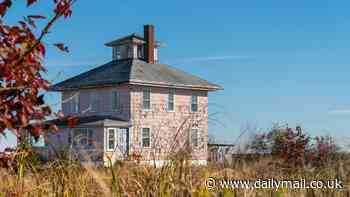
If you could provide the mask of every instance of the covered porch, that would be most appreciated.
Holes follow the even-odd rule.
[[[66,150],[68,149],[69,154],[72,159],[77,159],[84,164],[103,165],[107,165],[114,164],[116,160],[122,160],[128,157],[130,144],[130,134],[129,129],[131,126],[130,122],[121,119],[113,116],[97,115],[93,116],[76,116],[66,117],[63,119],[58,119],[52,120],[49,122],[56,124],[61,130],[56,134],[49,135],[50,144],[53,144],[53,149],[62,148]]]

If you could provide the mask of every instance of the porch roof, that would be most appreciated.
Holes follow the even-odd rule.
[[[73,120],[75,123],[76,127],[126,127],[130,127],[131,123],[128,121],[123,120],[117,117],[109,115],[93,115],[89,116],[81,116],[71,117],[73,116],[66,117],[62,119],[55,119],[47,121],[48,123],[52,123],[58,125],[56,126],[61,126],[65,127],[69,125],[69,122]]]

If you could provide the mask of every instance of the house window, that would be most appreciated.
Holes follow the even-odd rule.
[[[198,147],[199,143],[199,133],[198,129],[191,129],[191,137],[190,135],[191,142],[191,146],[194,147]]]
[[[83,146],[87,145],[87,134],[86,129],[76,129],[74,132],[75,136],[74,137],[74,141],[79,142],[77,143],[75,144],[79,146],[80,146],[84,147]]]
[[[71,98],[70,102],[69,100],[70,108],[71,112],[74,113],[78,113],[79,111],[79,93],[75,93]]]
[[[116,91],[113,91],[112,94],[112,100],[111,98],[112,102],[112,109],[115,111],[120,110],[121,105],[120,104],[120,92]]]
[[[99,103],[100,105],[99,96],[97,93],[91,93],[90,95],[91,111],[96,112],[100,111],[99,110]]]
[[[149,88],[147,88],[143,90],[143,98],[142,102],[143,101],[142,105],[144,110],[149,110],[150,108],[151,103],[150,102],[150,95],[151,93]]]
[[[109,151],[113,151],[115,148],[115,141],[116,129],[112,128],[113,129],[108,129],[107,138],[108,136],[107,141],[107,147]]]
[[[174,100],[175,92],[174,90],[170,90],[168,96],[168,111],[174,111]]]
[[[114,50],[114,59],[118,60],[121,59],[121,48],[119,47],[115,47]]]
[[[74,132],[74,136],[73,143],[75,146],[87,148],[92,148],[93,146],[93,130],[91,129],[86,128],[83,128],[79,129],[75,129]],[[69,134],[68,139],[68,141],[71,142],[71,137]]]
[[[142,146],[143,148],[147,148],[150,147],[150,128],[142,128]]]
[[[198,110],[198,96],[196,95],[192,95],[191,98],[191,111],[193,112],[197,112]]]
[[[143,45],[138,45],[137,48],[137,57],[142,59],[143,57],[144,59],[144,49]]]
[[[127,57],[130,58],[132,58],[133,52],[133,46],[132,48],[129,44],[128,46],[126,46],[127,53]]]

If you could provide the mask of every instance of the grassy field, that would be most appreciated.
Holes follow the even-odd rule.
[[[347,157],[342,157],[320,168],[305,167],[301,168],[294,168],[286,167],[283,162],[270,158],[264,157],[251,160],[241,159],[236,159],[232,164],[214,164],[212,163],[207,166],[191,166],[187,161],[182,158],[177,158],[167,165],[160,168],[138,165],[132,162],[121,162],[110,168],[97,168],[86,166],[82,166],[76,163],[63,160],[50,162],[44,165],[32,163],[25,165],[16,172],[3,169],[0,172],[1,181],[0,188],[0,196],[113,196],[227,196],[273,196],[280,197],[285,196],[306,197],[311,196],[331,197],[350,196],[350,159]],[[208,178],[223,179],[243,179],[256,180],[260,179],[293,180],[303,179],[312,180],[331,180],[338,179],[342,181],[344,185],[345,189],[244,189],[220,188],[218,183],[215,188],[209,190],[206,186],[206,181]]]

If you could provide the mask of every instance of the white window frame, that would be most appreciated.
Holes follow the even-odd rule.
[[[129,45],[127,45],[126,48],[127,58],[132,58],[133,56],[133,47]]]
[[[200,143],[200,132],[199,128],[192,128],[190,131],[190,143],[192,148],[198,148]],[[196,144],[193,143],[193,131],[196,131]]]
[[[67,134],[71,136],[68,136],[68,140],[70,137],[71,142],[69,143],[73,143],[73,145],[79,148],[92,149],[94,148],[92,142],[92,141],[94,138],[94,133],[93,135],[94,130],[90,128],[76,128],[75,130],[74,128],[72,135],[71,133]],[[76,131],[79,130],[80,130],[85,133],[84,136],[79,136],[78,141],[76,141],[77,139],[75,138],[79,135],[76,135]],[[81,138],[86,138],[86,142],[85,144],[81,144]],[[77,144],[78,142],[78,146]]]
[[[79,92],[76,92],[75,94],[74,92],[70,99],[68,103],[69,103],[69,108],[71,109],[69,109],[71,113],[79,113],[80,107],[80,101],[79,103],[80,99]]]
[[[151,89],[149,88],[144,88],[142,92],[142,109],[145,111],[150,111],[151,109]],[[149,92],[149,98],[148,100],[149,104],[149,108],[145,108],[145,107],[144,103],[148,101],[146,100],[145,99],[145,92]]]
[[[116,134],[117,136],[117,128],[106,128],[106,150],[109,151],[114,151],[116,147],[117,138]],[[114,136],[114,147],[112,148],[110,148],[110,131],[112,131]]]
[[[192,94],[190,98],[190,108],[191,112],[198,112],[198,108],[199,104],[198,106],[199,99],[199,96],[196,94]],[[193,102],[193,98],[195,97],[197,99],[195,101],[197,102]],[[196,110],[192,110],[194,109],[193,106],[194,105],[196,105]]]
[[[98,92],[91,92],[90,94],[90,98],[89,100],[91,108],[91,110],[89,111],[94,112],[99,112],[100,110],[100,98],[98,94],[96,93]],[[94,109],[94,107],[96,104],[96,109]]]
[[[151,136],[152,136],[151,133],[151,128],[149,127],[142,127],[141,130],[141,147],[144,148],[151,148],[151,141],[152,143]],[[143,131],[144,129],[148,129],[149,133],[149,146],[145,147],[143,143],[143,139],[144,139],[143,135]]]
[[[120,46],[115,47],[113,48],[114,50],[114,59],[116,60],[120,60],[121,58],[121,50]]]
[[[121,96],[120,91],[116,90],[113,90],[111,93],[111,107],[112,111],[120,111],[121,109]]]
[[[175,89],[170,89],[168,93],[168,95],[167,108],[168,112],[175,112]],[[173,98],[172,99],[172,103],[173,107],[172,105],[173,109],[171,110],[169,109],[170,103],[170,96],[171,94]]]
[[[137,45],[137,58],[143,59],[144,57],[144,46],[142,45]]]

